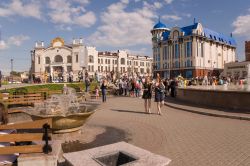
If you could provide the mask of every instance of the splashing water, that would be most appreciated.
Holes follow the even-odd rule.
[[[80,109],[80,105],[74,88],[64,87],[63,92],[63,94],[58,95],[52,95],[50,99],[47,100],[40,104],[36,104],[33,110],[43,115],[60,115],[65,116],[68,114],[77,113],[81,111]]]

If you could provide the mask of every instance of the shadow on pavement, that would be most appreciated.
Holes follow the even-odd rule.
[[[105,127],[105,132],[98,135],[96,137],[94,141],[87,143],[81,142],[78,140],[74,141],[66,142],[62,144],[62,148],[64,153],[68,153],[78,151],[80,151],[93,148],[110,144],[122,141],[127,142],[131,139],[128,138],[128,133],[125,132],[125,131],[112,127]],[[84,136],[84,132],[83,135],[81,136]]]
[[[133,113],[144,114],[148,114],[145,112],[135,111],[127,110],[113,109],[110,110],[113,111],[120,112]]]

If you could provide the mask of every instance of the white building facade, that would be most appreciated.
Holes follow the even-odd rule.
[[[109,72],[113,71],[115,73],[119,73],[121,74],[126,73],[130,75],[137,75],[141,76],[146,75],[150,76],[152,72],[152,66],[153,58],[147,56],[131,55],[129,54],[125,51],[118,50],[117,52],[99,52],[98,55],[98,69],[97,71],[101,73]]]
[[[166,78],[167,76],[172,78],[181,75],[186,78],[198,77],[200,76],[202,77],[206,75],[209,76],[218,76],[223,69],[225,63],[234,62],[236,61],[236,43],[232,36],[226,36],[203,27],[201,23],[195,23],[192,25],[184,27],[173,27],[172,29],[168,29],[165,24],[164,24],[159,21],[153,28],[151,31],[152,37],[153,59],[153,67],[154,71],[159,73]]]
[[[36,42],[34,50],[31,51],[31,56],[32,62],[31,71],[35,78],[40,78],[44,82],[48,81],[57,82],[68,82],[71,74],[74,82],[79,80],[79,73],[83,73],[83,76],[86,70],[90,76],[94,76],[97,72],[99,75],[103,75],[108,72],[121,73],[128,72],[135,73],[140,75],[147,74],[151,74],[152,70],[152,64],[153,58],[145,56],[135,56],[127,54],[127,52],[118,50],[118,51],[114,53],[108,52],[98,52],[95,47],[84,46],[82,39],[73,39],[73,42],[70,44],[66,44],[62,38],[58,37],[53,39],[51,43],[48,47],[45,47],[44,42]]]

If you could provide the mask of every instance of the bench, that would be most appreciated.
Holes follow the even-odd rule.
[[[32,133],[28,133],[0,134],[0,142],[19,142],[28,141],[30,142],[39,141],[39,143],[44,142],[44,144],[33,144],[29,145],[17,146],[16,145],[12,146],[0,147],[0,155],[12,154],[17,153],[23,154],[32,153],[43,153],[47,154],[52,151],[52,149],[48,142],[50,139],[51,141],[51,134],[50,136],[52,125],[52,119],[44,119],[42,120],[38,120],[30,122],[21,123],[5,125],[0,125],[0,130],[15,130],[19,131],[20,130],[23,132],[32,130]]]
[[[8,107],[12,105],[31,105],[37,102],[39,102],[43,101],[43,98],[41,94],[39,93],[32,93],[32,94],[16,95],[9,95],[2,98],[0,98],[0,102],[1,100],[4,104],[8,105]]]

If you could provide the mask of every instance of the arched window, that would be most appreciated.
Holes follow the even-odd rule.
[[[50,64],[50,58],[49,57],[45,57],[45,64]]]
[[[72,56],[68,55],[70,56],[67,56],[67,63],[72,63]]]
[[[91,55],[89,55],[89,63],[94,63],[94,57]]]
[[[124,65],[125,65],[125,58],[121,58],[121,64]]]
[[[55,60],[53,61],[58,63],[59,62],[63,62],[63,60],[62,56],[58,55],[56,55],[54,59]]]

